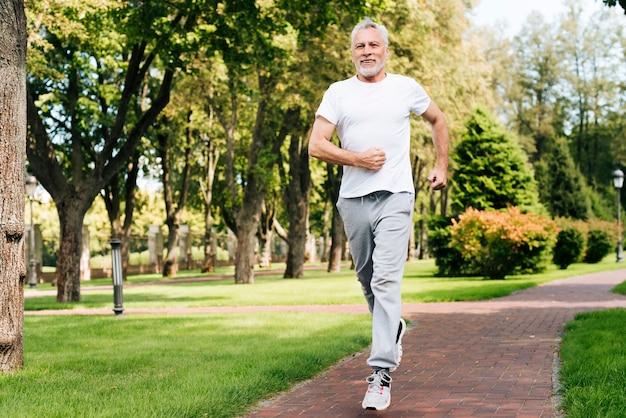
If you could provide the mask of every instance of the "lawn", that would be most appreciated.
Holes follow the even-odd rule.
[[[626,396],[624,391],[626,386],[626,309],[612,309],[603,311],[582,313],[577,315],[574,321],[567,325],[560,353],[562,362],[561,379],[564,395],[562,405],[569,418],[621,418],[626,417]]]
[[[235,417],[244,413],[256,403],[288,388],[294,383],[308,379],[323,371],[342,358],[362,350],[369,342],[369,319],[367,315],[316,315],[314,320],[308,315],[293,313],[150,316],[101,316],[25,317],[25,366],[23,372],[0,376],[0,416],[25,418],[84,417]]]

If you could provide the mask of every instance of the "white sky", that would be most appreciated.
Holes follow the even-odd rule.
[[[533,11],[537,11],[544,17],[547,22],[552,22],[559,15],[567,11],[562,0],[480,0],[480,3],[474,9],[473,16],[470,17],[477,25],[484,26],[495,27],[499,23],[504,23],[506,28],[506,34],[509,36],[517,34],[528,16]],[[594,12],[605,7],[601,0],[585,0],[582,2],[585,6],[587,12]]]

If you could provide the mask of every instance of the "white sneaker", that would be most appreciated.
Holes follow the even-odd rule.
[[[396,342],[396,355],[397,363],[396,367],[390,368],[390,372],[394,372],[400,364],[402,357],[403,352],[402,343],[402,339],[407,327],[405,320],[401,318],[400,321]]]
[[[366,380],[369,384],[368,389],[362,402],[363,409],[372,410],[385,410],[390,404],[391,399],[390,386],[392,379],[388,373],[384,370],[380,370],[372,373]]]

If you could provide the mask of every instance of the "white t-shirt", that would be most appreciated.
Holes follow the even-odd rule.
[[[360,82],[356,76],[349,79],[333,83],[325,93],[316,115],[323,117],[336,126],[342,149],[360,152],[375,146],[382,148],[386,154],[386,162],[380,170],[374,171],[345,165],[339,197],[348,198],[360,197],[378,191],[403,192],[414,192],[410,158],[410,114],[423,115],[430,103],[430,98],[422,87],[412,78],[389,73],[384,80],[374,83]]]

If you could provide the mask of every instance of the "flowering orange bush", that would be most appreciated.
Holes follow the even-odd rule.
[[[544,271],[550,259],[550,252],[555,243],[559,229],[555,222],[535,214],[525,214],[515,207],[511,207],[504,211],[481,211],[470,208],[463,214],[459,215],[459,221],[452,221],[450,246],[460,253],[465,263],[463,270],[463,274],[480,275],[494,279],[502,279],[507,275],[515,273],[526,273]]]

